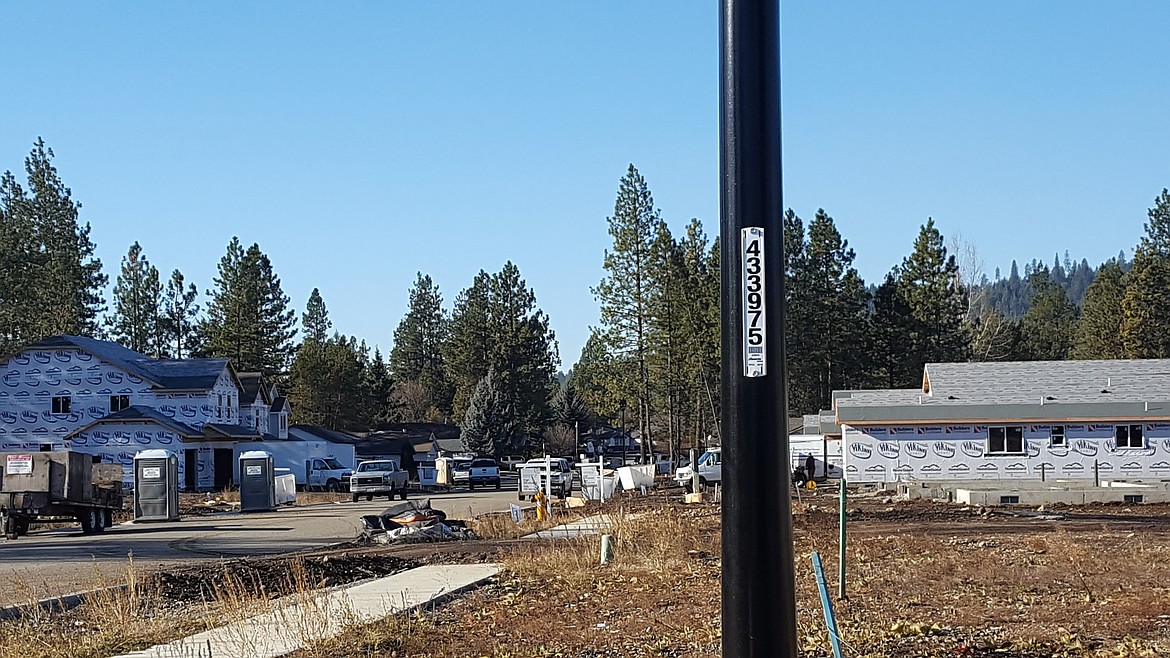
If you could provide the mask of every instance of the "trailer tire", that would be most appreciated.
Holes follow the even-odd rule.
[[[106,528],[105,510],[96,509],[98,510],[94,510],[94,533],[102,533]]]
[[[18,537],[27,535],[30,527],[30,521],[26,518],[14,519],[15,535]]]
[[[110,528],[114,525],[113,520],[113,513],[111,509],[107,509],[102,512],[104,516],[104,523],[106,528]]]
[[[10,540],[14,540],[18,538],[19,534],[16,529],[16,520],[11,516],[5,515],[2,517],[3,521],[3,533],[6,539]]]
[[[82,534],[88,535],[93,533],[95,531],[96,519],[95,509],[90,509],[78,515],[78,520],[81,526]]]

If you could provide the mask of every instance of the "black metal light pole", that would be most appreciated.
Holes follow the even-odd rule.
[[[783,343],[784,307],[780,132],[779,49],[779,0],[723,0],[721,4],[721,284],[723,453],[724,467],[722,590],[722,653],[727,658],[796,658],[795,591],[791,515],[788,493],[788,451],[785,356]]]

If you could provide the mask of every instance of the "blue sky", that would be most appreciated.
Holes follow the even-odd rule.
[[[509,258],[519,266],[558,335],[565,369],[574,361],[599,313],[589,288],[598,282],[618,182],[630,162],[645,175],[663,215],[676,230],[697,216],[714,236],[718,225],[718,3],[712,2],[144,3],[8,2],[3,4],[0,60],[6,63],[0,94],[0,169],[18,170],[37,135],[45,138],[92,231],[110,277],[135,239],[162,272],[179,268],[205,291],[232,235],[261,244],[299,311],[313,287],[320,287],[337,329],[388,349],[417,270],[432,274],[449,304],[480,268],[495,272]],[[876,282],[907,253],[920,225],[931,215],[945,235],[974,243],[987,271],[1064,251],[1095,264],[1135,245],[1151,201],[1170,181],[1170,47],[1163,28],[1170,23],[1170,4],[1162,2],[802,2],[782,4],[784,203],[806,219],[824,206],[855,249],[861,275]]]

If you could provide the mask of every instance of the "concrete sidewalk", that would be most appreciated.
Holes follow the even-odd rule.
[[[349,626],[372,622],[475,587],[497,574],[501,568],[494,564],[425,566],[344,589],[301,596],[294,595],[280,600],[273,611],[142,651],[127,654],[115,658],[278,658],[312,642],[333,637]]]
[[[601,514],[588,517],[526,535],[521,539],[567,539],[599,535],[609,531],[614,526],[611,514]]]

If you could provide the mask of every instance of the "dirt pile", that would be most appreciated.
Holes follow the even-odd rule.
[[[309,589],[326,588],[370,578],[386,576],[416,567],[419,563],[414,560],[391,555],[338,553],[334,554],[263,559],[240,559],[159,571],[149,576],[144,584],[148,591],[157,590],[160,597],[177,602],[200,602],[217,600],[227,595],[247,594],[254,597],[271,598]]]

